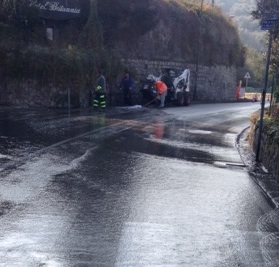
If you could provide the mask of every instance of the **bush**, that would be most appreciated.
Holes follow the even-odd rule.
[[[279,120],[275,118],[265,118],[264,121],[264,130],[268,135],[270,138],[270,139],[274,140],[278,145],[279,143]]]
[[[118,57],[111,50],[102,50],[97,52],[91,49],[85,50],[70,46],[67,48],[63,48],[45,47],[36,45],[32,45],[24,49],[6,49],[0,47],[0,75],[5,79],[14,79],[20,81],[31,79],[38,81],[42,85],[46,85],[50,83],[60,86],[67,86],[75,84],[82,88],[85,83],[92,87],[96,78],[97,70],[101,68],[105,70],[107,77],[112,78],[107,81],[111,84],[116,81],[119,74],[123,72],[123,67]]]

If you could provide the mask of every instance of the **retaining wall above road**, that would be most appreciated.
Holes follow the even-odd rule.
[[[137,86],[136,90],[139,90],[142,81],[146,78],[148,74],[160,75],[163,68],[174,68],[181,70],[188,68],[191,72],[191,82],[190,89],[193,93],[196,87],[195,100],[203,102],[215,102],[234,101],[236,98],[235,94],[236,80],[236,68],[223,66],[198,66],[198,71],[196,71],[196,65],[183,62],[141,60],[137,59],[127,59],[122,61],[124,65],[136,71],[137,75]],[[74,84],[67,88],[56,86],[52,84],[46,85],[41,85],[35,81],[29,80],[24,82],[12,81],[0,82],[0,104],[5,104],[14,106],[35,107],[67,107],[68,103],[68,93],[70,89],[71,101],[71,105],[85,107],[90,106],[91,92],[89,88],[80,88],[80,86]],[[108,104],[115,105],[115,92],[108,85]]]
[[[279,183],[279,144],[272,137],[270,133],[267,133],[268,130],[264,128],[263,130],[260,149],[259,159],[260,161],[268,171],[273,176],[277,183]],[[252,114],[250,120],[250,128],[248,136],[250,146],[252,150],[256,152],[258,140],[259,132],[259,126],[258,120],[260,116],[259,111]]]
[[[52,84],[47,85],[42,85],[37,82],[33,80],[29,80],[24,82],[12,81],[7,81],[4,85],[0,83],[0,104],[5,105],[21,107],[60,107],[67,107],[68,103],[68,90],[70,90],[71,100],[71,105],[75,106],[79,106],[79,100],[81,92],[77,86],[73,85],[69,88],[55,86]]]
[[[156,76],[161,76],[163,68],[174,68],[182,70],[187,68],[190,69],[191,75],[191,91],[193,92],[197,82],[196,96],[196,100],[204,102],[215,102],[232,101],[236,100],[235,88],[237,83],[236,72],[236,67],[228,67],[220,65],[218,66],[205,66],[199,65],[197,69],[197,64],[190,64],[185,62],[167,61],[151,60],[129,59],[124,59],[122,64],[130,66],[135,69],[141,79],[143,79],[149,74],[153,74]]]

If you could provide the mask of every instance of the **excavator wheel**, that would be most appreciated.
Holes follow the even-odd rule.
[[[191,103],[191,97],[189,92],[185,92],[184,95],[184,104],[185,106],[189,106]]]
[[[178,106],[183,106],[184,104],[184,99],[185,101],[184,96],[184,94],[182,92],[178,92],[180,93],[177,93],[177,97],[176,102]]]

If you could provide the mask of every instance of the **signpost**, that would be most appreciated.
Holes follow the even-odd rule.
[[[264,84],[262,92],[261,112],[260,117],[259,131],[257,147],[256,154],[256,161],[259,162],[260,154],[261,139],[263,127],[263,120],[265,103],[265,99],[267,88],[268,76],[270,61],[272,42],[272,34],[271,32],[277,24],[278,22],[277,15],[273,14],[274,15],[270,14],[268,18],[265,18],[262,20],[261,27],[262,30],[269,30],[269,40],[267,56],[264,80]]]
[[[246,80],[246,87],[245,88],[247,92],[248,79],[252,78],[251,77],[249,72],[248,71],[244,77]]]
[[[277,24],[278,22],[278,14],[269,12],[265,12],[267,13],[264,13],[261,21],[261,30],[273,30]]]
[[[273,18],[275,17],[268,19],[263,19],[261,23],[261,30],[273,30],[277,23],[277,18]]]

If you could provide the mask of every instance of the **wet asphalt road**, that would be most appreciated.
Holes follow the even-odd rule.
[[[14,267],[52,266],[74,267],[89,266],[95,267],[112,266],[123,267],[226,266],[279,266],[278,236],[279,214],[273,208],[249,175],[236,147],[237,135],[249,125],[249,114],[260,107],[255,103],[234,103],[227,104],[195,105],[183,108],[167,108],[162,111],[144,108],[118,108],[109,110],[106,114],[85,110],[72,112],[51,110],[46,111],[0,108],[0,223],[0,266]]]

